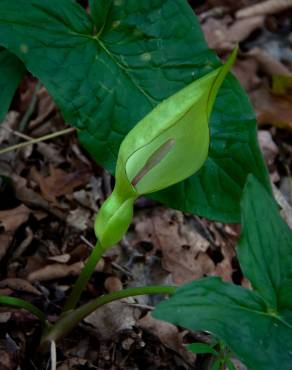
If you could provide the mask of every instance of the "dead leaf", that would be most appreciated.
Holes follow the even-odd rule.
[[[4,234],[0,234],[0,262],[2,259],[6,254],[13,239],[13,236],[11,234],[5,233]]]
[[[228,41],[235,44],[240,42],[243,41],[249,37],[251,33],[255,31],[257,29],[262,27],[264,23],[264,16],[259,15],[261,16],[256,16],[243,19],[235,21],[228,29],[227,38]]]
[[[254,16],[261,15],[275,14],[283,11],[291,7],[292,7],[292,0],[266,0],[268,1],[263,1],[257,4],[255,4],[239,10],[236,13],[236,17],[239,18],[245,18]]]
[[[88,168],[82,168],[70,173],[68,173],[59,168],[55,168],[50,164],[50,175],[44,178],[43,175],[37,171],[34,166],[31,170],[31,176],[33,180],[37,182],[40,187],[41,192],[43,196],[47,201],[51,202],[57,206],[60,206],[57,197],[64,196],[72,195],[75,189],[80,186],[87,184],[90,174]]]
[[[118,277],[113,276],[109,276],[105,281],[104,286],[106,290],[110,293],[115,291],[119,291],[123,289],[123,285],[121,281]]]
[[[93,222],[91,212],[81,207],[79,207],[74,210],[69,211],[66,221],[68,224],[76,229],[81,231],[85,231],[87,229],[92,226]]]
[[[205,252],[209,247],[209,242],[200,235],[190,224],[186,222],[182,213],[177,211],[160,207],[145,213],[141,213],[134,218],[135,232],[133,241],[134,245],[140,242],[151,242],[154,247],[154,251],[159,250],[162,252],[162,265],[165,270],[171,272],[174,283],[179,284],[183,284],[192,280],[197,279],[207,274],[211,274],[214,270],[215,266],[213,262]]]
[[[259,65],[257,60],[256,60],[252,57],[248,57],[244,59],[238,59],[232,69],[232,71],[236,76],[239,80],[241,84],[245,89],[248,92],[254,89],[259,87],[261,83],[261,79],[259,78],[257,72],[258,74]]]
[[[2,226],[6,232],[13,232],[17,230],[19,226],[20,226],[28,220],[30,213],[31,215],[31,210],[23,204],[11,210],[0,211],[0,226]]]
[[[223,20],[219,20],[212,18],[208,18],[206,22],[202,24],[202,29],[209,47],[212,49],[214,49],[218,52],[227,50],[231,50],[233,48],[232,43],[229,42],[228,37],[228,27],[225,21]]]
[[[281,211],[283,217],[286,221],[290,228],[292,228],[292,208],[290,204],[287,201],[284,196],[281,192],[276,186],[272,184],[273,193],[277,202],[281,208],[282,209],[282,213]]]
[[[7,288],[18,291],[30,293],[36,295],[41,295],[41,294],[37,288],[35,287],[29,282],[23,279],[17,278],[8,278],[1,281],[0,282],[0,288]]]
[[[84,263],[80,261],[75,263],[71,265],[66,265],[58,263],[54,264],[48,265],[38,270],[32,272],[28,275],[27,280],[31,282],[46,281],[63,278],[69,276],[75,276],[79,275],[81,271],[84,266]]]
[[[139,315],[139,311],[132,307],[128,306],[125,302],[129,302],[131,300],[127,299],[122,301],[115,301],[101,307],[85,318],[84,321],[89,324],[96,328],[98,332],[103,340],[110,340],[118,335],[121,331],[126,330],[132,330],[135,325]]]
[[[178,353],[187,361],[191,363],[195,361],[196,357],[194,354],[187,350],[183,344],[182,338],[177,327],[169,323],[162,321],[154,319],[151,315],[151,313],[147,313],[145,316],[138,321],[137,325],[141,327],[142,329],[151,333],[158,337],[164,346]]]
[[[291,71],[282,63],[266,51],[258,47],[254,47],[245,54],[245,56],[252,58],[258,62],[259,68],[260,71],[265,73],[269,76],[271,77],[274,75],[282,75],[291,76]]]
[[[285,129],[292,131],[292,109],[291,98],[287,97],[279,96],[272,94],[264,87],[250,93],[250,97],[256,111],[257,116],[257,120],[259,124],[271,124],[277,127]]]
[[[61,211],[53,207],[39,194],[35,191],[28,187],[28,184],[26,179],[22,177],[15,174],[11,174],[10,176],[12,180],[15,193],[16,197],[24,203],[34,207],[40,208],[45,210],[53,214],[60,219],[64,221],[65,217]]]
[[[268,166],[272,165],[274,163],[275,159],[279,152],[278,148],[273,140],[270,132],[266,130],[259,130],[257,134],[260,147],[264,157],[265,161]]]
[[[59,255],[48,257],[48,260],[64,264],[68,263],[71,257],[70,254],[61,254],[63,255]]]

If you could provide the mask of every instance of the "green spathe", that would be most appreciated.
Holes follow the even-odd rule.
[[[236,58],[237,49],[235,49],[230,56],[226,64],[192,83],[161,103],[140,121],[127,135],[120,146],[116,170],[116,183],[113,193],[102,206],[97,216],[95,224],[95,233],[101,244],[105,248],[118,242],[127,230],[132,218],[134,201],[139,195],[151,193],[166,188],[187,178],[199,170],[207,158],[209,147],[209,119],[218,90]]]

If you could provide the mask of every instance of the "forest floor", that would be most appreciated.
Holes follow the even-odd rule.
[[[113,178],[96,164],[78,144],[74,130],[69,134],[1,155],[0,168],[0,182],[0,293],[28,300],[44,311],[52,321],[57,317],[67,294],[81,270],[95,240],[92,228],[94,217],[103,201],[112,192]],[[276,195],[285,211],[287,222],[292,225],[292,180],[291,173],[292,91],[277,92],[272,83],[274,75],[292,75],[292,9],[278,9],[277,2],[259,12],[250,6],[260,2],[252,0],[221,0],[189,1],[198,16],[209,45],[224,59],[238,42],[240,46],[239,56],[233,71],[247,92],[256,112],[258,123],[258,137]],[[218,275],[227,281],[249,287],[249,282],[243,277],[235,254],[235,247],[240,231],[239,225],[228,225],[214,222],[167,208],[144,197],[136,202],[134,221],[127,235],[119,245],[109,251],[99,264],[82,298],[83,302],[98,295],[125,287],[154,284],[180,284],[209,275]],[[178,370],[205,369],[206,356],[196,356],[185,350],[185,344],[195,341],[209,342],[209,334],[202,332],[190,332],[152,318],[150,314],[159,297],[141,297],[112,303],[96,311],[59,343],[57,351],[58,370],[77,369]],[[39,137],[67,127],[44,87],[28,74],[21,83],[5,121],[0,127],[0,146],[10,146],[20,141],[19,126],[24,127],[23,134],[27,137]],[[0,311],[0,370],[49,369],[50,354],[37,354],[36,349],[41,329],[36,318],[25,311],[1,306]],[[238,369],[245,369],[241,363],[234,361]]]

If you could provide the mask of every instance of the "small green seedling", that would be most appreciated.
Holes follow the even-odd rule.
[[[187,345],[187,349],[193,353],[198,354],[208,354],[212,355],[212,362],[209,370],[221,370],[225,369],[232,370],[236,370],[235,366],[231,360],[232,353],[225,345],[222,341],[216,340],[212,344],[200,343],[194,343]]]

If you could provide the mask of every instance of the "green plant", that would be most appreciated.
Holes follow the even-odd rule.
[[[236,366],[232,363],[231,358],[232,354],[222,341],[218,340],[213,340],[211,344],[201,343],[193,343],[188,345],[187,348],[190,351],[196,354],[208,354],[212,355],[210,364],[207,368],[211,370],[225,369],[232,370],[236,370]]]
[[[242,235],[237,248],[237,253],[243,273],[252,284],[253,290],[249,290],[242,287],[227,283],[216,277],[210,277],[198,280],[179,288],[171,299],[158,305],[153,314],[156,317],[193,330],[205,330],[210,331],[224,341],[250,369],[263,370],[275,369],[279,367],[286,369],[291,368],[292,354],[292,258],[292,232],[280,216],[275,202],[256,180],[251,175],[247,182],[241,204],[242,212]]]
[[[152,196],[170,206],[224,222],[235,222],[239,220],[240,212],[239,202],[247,176],[251,172],[263,185],[254,182],[264,195],[263,200],[270,205],[270,187],[265,167],[257,145],[254,115],[245,94],[233,76],[227,73],[234,59],[234,53],[223,67],[215,54],[207,48],[197,21],[185,0],[115,0],[90,0],[91,17],[72,0],[18,0],[17,4],[7,0],[1,0],[0,5],[0,42],[7,50],[1,49],[0,54],[13,61],[0,67],[7,70],[1,77],[7,87],[6,102],[0,113],[4,114],[25,67],[41,80],[55,100],[65,119],[78,129],[79,140],[95,159],[112,172],[116,166],[116,185],[112,194],[103,205],[96,219],[95,228],[98,242],[78,279],[58,321],[53,325],[47,322],[41,312],[30,304],[12,297],[0,297],[0,303],[27,309],[41,319],[44,329],[41,346],[56,341],[93,310],[113,300],[140,294],[175,294],[173,298],[159,306],[155,313],[158,317],[169,306],[169,320],[179,322],[173,304],[187,288],[178,288],[163,286],[132,288],[99,297],[78,308],[74,309],[98,261],[106,250],[121,239],[131,222],[134,200],[140,195],[156,192]],[[208,301],[207,291],[210,285],[222,309],[230,310],[228,293],[222,303],[216,293],[216,289],[225,291],[264,312],[273,290],[264,291],[263,286],[256,285],[263,297],[239,287],[226,285],[214,277],[190,284],[198,294],[197,301],[202,300],[212,307],[212,299]],[[226,338],[226,331],[209,329],[221,338],[248,364],[253,357]],[[290,321],[277,313],[278,305],[273,301],[265,315],[286,325]],[[240,260],[245,259],[249,248],[245,246],[239,254]],[[216,309],[213,316],[206,310],[206,321],[219,317]],[[290,299],[284,296],[290,287],[285,282],[283,290],[283,303]],[[261,332],[258,336],[247,336],[250,343],[263,337]],[[256,199],[245,190],[244,199]],[[181,309],[193,309],[188,300]],[[250,269],[246,268],[246,275],[252,282]],[[245,317],[245,310],[240,310],[237,317]],[[219,368],[223,359],[220,353],[217,363]],[[10,81],[4,81],[10,74],[15,77]],[[196,325],[191,321],[184,325],[191,327]],[[260,359],[256,369],[263,369]],[[177,166],[175,161],[180,161],[183,165]],[[185,135],[187,127],[191,134]]]

